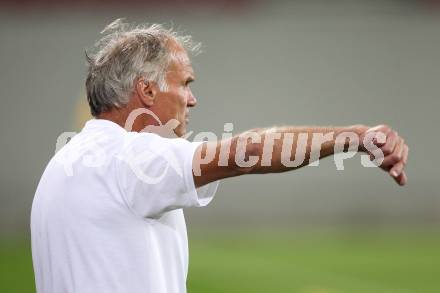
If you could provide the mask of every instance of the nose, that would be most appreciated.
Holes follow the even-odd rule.
[[[187,102],[187,106],[190,107],[195,107],[197,103],[197,99],[195,97],[192,93],[193,92],[190,92]]]

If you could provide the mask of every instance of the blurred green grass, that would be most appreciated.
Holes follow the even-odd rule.
[[[431,232],[334,232],[290,232],[221,234],[207,235],[203,236],[199,233],[190,239],[190,265],[188,281],[189,292],[195,293],[208,292],[214,293],[227,292],[297,292],[306,293],[343,292],[368,293],[393,292],[440,292],[440,234]]]
[[[190,231],[190,264],[188,280],[188,293],[250,292],[254,293],[265,292],[331,293],[342,292],[368,293],[395,292],[440,292],[440,233],[415,231],[407,232],[370,232],[362,230],[358,232],[314,232],[310,231],[246,232],[225,232],[207,233]],[[2,241],[0,247],[0,292],[11,293],[35,292],[29,241]]]

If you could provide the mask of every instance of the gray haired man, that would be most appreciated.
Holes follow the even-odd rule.
[[[197,52],[199,47],[187,36],[181,36],[158,25],[132,27],[117,20],[102,32],[106,35],[98,42],[95,53],[88,56],[89,68],[86,84],[87,96],[93,119],[54,156],[44,171],[35,195],[31,216],[32,250],[37,293],[94,293],[99,292],[142,293],[185,293],[188,261],[187,232],[182,208],[206,206],[213,198],[220,179],[247,174],[282,172],[299,168],[346,149],[366,153],[401,186],[408,181],[404,171],[407,160],[408,147],[395,131],[384,125],[370,127],[358,124],[345,127],[278,127],[254,129],[220,141],[190,142],[182,138],[186,134],[190,108],[195,107],[197,103],[189,85],[195,78],[188,54]],[[169,126],[176,138],[167,137],[161,129]]]

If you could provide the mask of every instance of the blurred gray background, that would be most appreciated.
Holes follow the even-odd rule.
[[[307,167],[288,173],[272,175],[256,175],[225,180],[220,186],[216,198],[207,208],[186,210],[187,220],[192,229],[280,228],[343,226],[404,226],[435,227],[440,224],[439,160],[438,155],[439,139],[440,47],[440,24],[434,1],[239,1],[215,1],[210,4],[200,1],[174,1],[158,4],[153,1],[142,3],[134,1],[131,8],[113,3],[107,7],[95,5],[85,10],[86,2],[79,2],[80,7],[66,7],[61,4],[34,6],[29,0],[17,4],[7,0],[0,12],[0,134],[0,199],[0,235],[24,235],[28,233],[29,217],[33,194],[46,164],[54,153],[57,136],[65,131],[78,131],[87,111],[84,95],[85,64],[84,51],[100,37],[99,32],[115,18],[124,17],[131,22],[157,22],[174,25],[203,43],[204,53],[193,60],[197,78],[193,88],[200,104],[191,113],[190,129],[196,132],[212,130],[220,136],[225,122],[234,122],[234,133],[258,126],[287,125],[309,125],[390,124],[405,138],[411,150],[407,172],[409,179],[408,185],[402,188],[383,172],[375,168],[362,168],[359,155],[345,162],[345,171],[337,171],[332,158],[323,159],[319,167]]]

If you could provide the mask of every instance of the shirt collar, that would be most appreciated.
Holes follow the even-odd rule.
[[[95,118],[87,121],[84,127],[86,129],[109,128],[111,128],[120,131],[126,132],[126,130],[116,123],[110,120],[104,119],[95,119]]]

